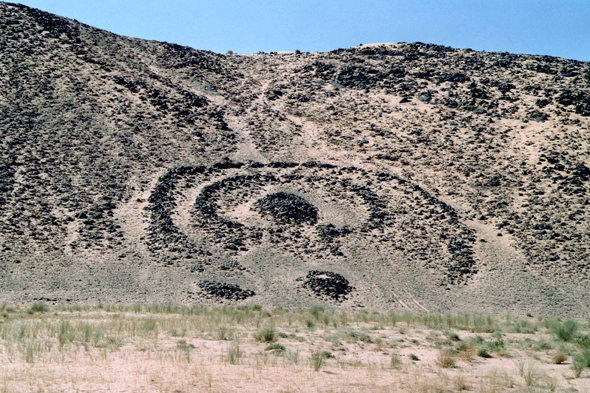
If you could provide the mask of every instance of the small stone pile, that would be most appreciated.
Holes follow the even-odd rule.
[[[313,270],[307,274],[304,282],[303,287],[309,289],[318,296],[331,298],[333,300],[337,302],[341,302],[346,299],[346,296],[350,294],[354,288],[349,285],[349,281],[342,276],[334,272]]]
[[[255,295],[255,292],[251,290],[245,290],[236,285],[222,282],[203,281],[198,286],[210,297],[214,297],[220,299],[224,299],[236,301],[239,301]]]
[[[277,222],[281,224],[289,224],[293,223],[300,224],[315,224],[318,219],[318,209],[307,201],[297,195],[283,192],[279,192],[265,196],[255,203],[256,206],[261,215],[271,217]]]

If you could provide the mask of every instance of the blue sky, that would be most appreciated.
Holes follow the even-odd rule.
[[[71,18],[115,33],[141,38],[172,42],[218,52],[254,53],[260,51],[324,51],[363,44],[381,42],[425,42],[478,50],[541,54],[590,61],[590,0],[328,0],[78,0],[21,0],[20,3]]]

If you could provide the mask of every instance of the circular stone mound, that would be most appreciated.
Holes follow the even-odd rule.
[[[219,298],[223,298],[229,300],[243,300],[256,294],[250,290],[245,290],[236,285],[220,282],[203,281],[198,286],[207,294]]]
[[[290,224],[294,223],[301,224],[307,223],[313,225],[318,221],[318,209],[307,201],[297,195],[283,192],[278,192],[266,196],[257,201],[255,205],[261,215],[271,217],[277,222],[281,224]]]
[[[315,270],[308,273],[304,282],[303,286],[319,296],[326,296],[334,300],[339,302],[345,299],[347,295],[351,293],[353,288],[349,285],[349,281],[339,274],[327,271],[315,271]]]

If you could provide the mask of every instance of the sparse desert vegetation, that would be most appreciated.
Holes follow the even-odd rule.
[[[590,390],[590,326],[587,321],[473,314],[441,315],[390,312],[346,311],[319,307],[289,310],[278,308],[268,310],[259,306],[187,307],[169,305],[137,306],[54,306],[38,303],[27,307],[1,306],[0,341],[0,388],[5,392],[100,391],[215,392],[260,391],[298,392],[303,391],[440,392],[463,391],[493,392],[510,391],[584,392]]]

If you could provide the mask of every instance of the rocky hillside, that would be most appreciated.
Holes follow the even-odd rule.
[[[419,43],[367,45],[323,53],[261,53],[253,55],[223,55],[171,44],[124,37],[21,5],[0,2],[0,302],[22,302],[43,299],[56,302],[251,303],[286,306],[318,304],[348,308],[513,312],[590,315],[590,63],[552,57],[479,52]]]

